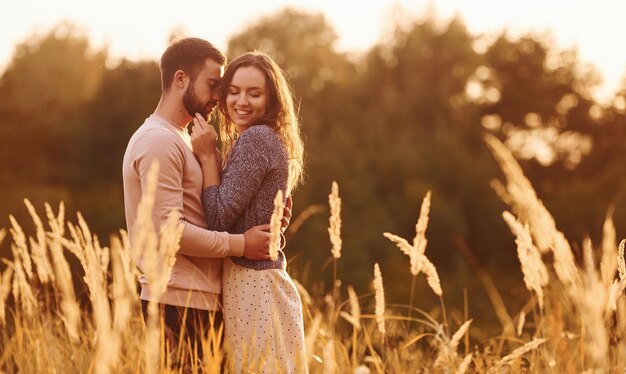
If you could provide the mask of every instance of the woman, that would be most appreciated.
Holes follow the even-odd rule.
[[[274,206],[274,198],[279,189],[288,197],[301,180],[303,165],[303,146],[291,91],[282,71],[268,55],[258,52],[251,52],[238,57],[228,65],[222,79],[218,107],[222,115],[220,127],[225,166],[220,178],[219,158],[215,151],[216,134],[200,115],[193,122],[200,128],[192,137],[193,147],[202,165],[204,177],[203,204],[210,229],[235,233],[241,233],[253,226],[269,222]],[[280,251],[276,261],[270,259],[257,261],[239,257],[226,258],[224,262],[222,288],[225,331],[225,345],[229,368],[238,373],[243,371],[297,373],[307,372],[301,303],[296,287],[285,270],[286,262],[284,252]]]

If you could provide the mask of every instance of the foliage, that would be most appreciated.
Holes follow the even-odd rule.
[[[626,87],[608,107],[594,102],[588,92],[599,79],[593,70],[580,64],[575,51],[557,51],[545,40],[529,34],[513,40],[504,32],[487,46],[481,38],[470,34],[459,18],[444,23],[431,17],[398,25],[393,33],[361,55],[341,53],[335,49],[336,33],[323,15],[287,9],[261,19],[230,39],[227,52],[230,58],[250,49],[265,49],[286,70],[299,100],[306,149],[306,181],[294,195],[294,217],[311,213],[305,225],[289,232],[287,252],[302,281],[313,285],[310,292],[322,298],[332,286],[332,267],[326,255],[331,245],[324,234],[329,210],[318,205],[326,199],[327,187],[336,178],[345,197],[342,207],[344,253],[337,267],[344,283],[353,284],[359,293],[367,292],[372,263],[379,262],[383,273],[395,273],[398,280],[385,284],[389,300],[405,300],[411,276],[398,271],[406,260],[379,233],[392,232],[403,238],[411,235],[422,196],[433,190],[429,229],[429,257],[438,269],[451,309],[463,309],[464,289],[473,294],[472,315],[496,320],[480,273],[499,279],[495,288],[506,304],[517,305],[524,290],[511,236],[500,215],[505,206],[491,191],[490,182],[499,173],[481,138],[488,131],[512,148],[530,179],[566,237],[580,243],[588,234],[595,243],[602,236],[602,222],[610,205],[614,207],[617,234],[626,232],[626,204],[623,172],[626,159]],[[124,227],[120,161],[130,134],[155,107],[159,93],[158,68],[154,61],[110,63],[106,51],[93,51],[88,39],[71,25],[60,25],[44,35],[34,35],[19,46],[0,80],[0,227],[8,226],[8,213],[25,223],[28,216],[20,201],[27,196],[36,204],[65,202],[69,212],[80,208],[98,235],[105,238],[118,227]],[[423,307],[437,301],[427,290],[426,281],[416,281],[416,306]],[[8,258],[9,246],[4,242],[0,255]],[[574,255],[581,259],[581,251],[574,246]]]

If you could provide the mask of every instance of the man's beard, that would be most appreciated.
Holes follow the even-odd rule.
[[[193,86],[194,85],[190,84],[187,89],[183,98],[183,104],[186,110],[191,117],[195,117],[195,113],[199,113],[203,118],[206,118],[210,112],[207,107],[212,103],[212,100],[205,103],[201,103],[197,98],[193,90]],[[214,102],[213,104],[213,108],[215,106]]]

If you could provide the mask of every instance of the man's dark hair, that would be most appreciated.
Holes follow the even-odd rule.
[[[175,42],[168,47],[162,56],[160,65],[161,75],[162,90],[165,91],[171,87],[174,77],[176,70],[181,70],[188,74],[193,82],[207,59],[211,59],[221,65],[225,65],[226,61],[224,54],[211,43],[205,40],[198,38],[186,38]]]

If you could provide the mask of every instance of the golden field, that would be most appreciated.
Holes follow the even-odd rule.
[[[626,367],[626,317],[624,241],[619,246],[610,212],[605,220],[602,243],[582,242],[583,261],[577,262],[569,244],[508,149],[494,137],[488,136],[484,139],[501,167],[505,181],[493,181],[493,189],[511,209],[502,215],[515,237],[524,283],[529,291],[527,304],[512,315],[498,305],[498,295],[492,295],[502,333],[487,339],[477,339],[472,331],[480,328],[480,321],[470,319],[464,311],[447,311],[437,270],[428,258],[427,233],[431,191],[425,196],[417,220],[415,237],[409,240],[390,233],[381,233],[407,255],[406,271],[412,275],[410,299],[403,305],[387,304],[384,295],[385,285],[393,280],[392,275],[381,273],[378,264],[372,264],[372,293],[357,295],[351,286],[343,286],[335,266],[341,259],[341,198],[335,183],[329,196],[330,216],[328,232],[332,250],[328,255],[334,266],[332,291],[324,298],[312,299],[305,287],[298,284],[304,307],[309,370],[313,373],[506,373],[510,372],[555,373],[622,373]],[[175,352],[163,352],[164,335],[158,320],[156,308],[151,308],[147,324],[142,319],[137,291],[138,273],[132,261],[132,250],[141,250],[147,263],[146,272],[155,293],[162,292],[166,286],[180,233],[175,215],[160,233],[155,233],[149,220],[152,202],[146,197],[140,208],[139,246],[131,249],[125,231],[111,237],[109,246],[103,246],[80,215],[76,223],[66,222],[63,204],[56,209],[45,205],[45,225],[36,209],[26,200],[36,231],[28,236],[12,216],[11,229],[0,231],[0,241],[11,241],[12,259],[3,259],[5,266],[0,276],[0,373],[133,373],[220,372],[223,353],[213,349],[191,367],[180,368],[174,364],[182,351],[183,341]],[[415,280],[423,275],[441,302],[428,312],[414,307]],[[83,284],[89,301],[82,304],[77,291]],[[71,271],[73,261],[80,264],[81,272]],[[218,333],[207,337],[206,344],[220,338]]]

